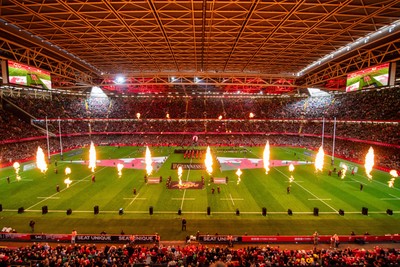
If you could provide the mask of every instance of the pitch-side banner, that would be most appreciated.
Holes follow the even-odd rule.
[[[13,241],[26,242],[71,242],[71,235],[65,234],[31,234],[9,233],[0,233],[0,241],[8,241],[15,242]],[[130,243],[130,235],[76,235],[76,243]],[[156,235],[135,235],[135,243],[156,243]]]
[[[310,236],[233,236],[232,242],[237,243],[294,243],[313,243],[313,238],[310,234]],[[378,236],[366,235],[355,235],[339,236],[339,241],[345,243],[349,243],[384,242],[400,242],[400,235],[395,234],[393,235]],[[228,243],[227,235],[199,235],[199,242],[204,243]],[[320,235],[318,239],[319,243],[330,243],[331,236],[327,235]]]

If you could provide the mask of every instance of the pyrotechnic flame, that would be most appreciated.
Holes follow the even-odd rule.
[[[67,186],[68,189],[69,187],[72,182],[69,178],[69,177],[65,179],[64,182]]]
[[[399,177],[398,176],[398,174],[396,170],[392,170],[389,172],[392,177],[388,182],[389,186],[390,187],[394,187],[395,178]]]
[[[218,118],[220,120],[223,118],[221,114]]]
[[[250,118],[254,118],[255,114],[254,116],[254,113],[250,112],[249,117]]]
[[[65,174],[67,177],[64,181],[64,182],[67,186],[68,189],[69,187],[69,186],[72,182],[68,176],[71,174],[71,170],[70,167],[66,167],[65,170]]]
[[[323,170],[324,158],[324,151],[322,147],[322,145],[319,149],[315,159],[315,167],[316,171],[321,171]]]
[[[242,172],[240,168],[236,171],[236,175],[238,176],[237,184],[239,184],[241,180],[241,178]]]
[[[294,180],[294,176],[293,178],[292,172],[293,172],[295,168],[293,164],[291,163],[289,166],[289,170],[291,173],[289,180],[289,181],[291,184]]]
[[[178,172],[179,186],[183,185],[182,184],[182,180],[181,179],[183,172],[183,170],[181,166],[178,167]]]
[[[372,175],[370,174],[373,168],[374,164],[374,151],[372,147],[370,147],[367,154],[366,155],[365,160],[365,164],[364,164],[367,177],[370,179],[372,179]]]
[[[96,152],[95,147],[92,141],[90,146],[89,153],[89,166],[88,166],[91,170],[93,173],[96,167]]]
[[[206,170],[209,175],[211,175],[213,171],[212,164],[213,166],[213,161],[212,156],[210,151],[210,147],[208,145],[206,152],[205,162]]]
[[[47,164],[45,160],[45,156],[43,151],[41,147],[39,146],[37,150],[36,158],[36,162],[37,168],[39,168],[41,171],[43,173],[47,171]]]
[[[145,158],[146,169],[147,175],[150,175],[152,172],[153,171],[152,162],[151,154],[149,149],[147,145],[146,147],[146,151]]]
[[[122,169],[124,168],[124,164],[120,163],[117,164],[117,168],[119,179],[122,175]]]
[[[138,113],[136,115],[137,119],[140,119],[141,115],[142,114]]]
[[[21,177],[19,176],[20,164],[18,162],[14,162],[13,166],[15,170],[16,176],[16,180],[19,181],[21,180]]]
[[[289,171],[292,172],[293,172],[295,168],[293,164],[291,163],[289,166]]]
[[[264,166],[266,173],[267,175],[270,169],[269,167],[270,163],[269,161],[270,159],[270,148],[269,141],[266,142],[268,143],[266,143],[263,155],[263,160]]]
[[[391,176],[397,178],[398,176],[398,172],[396,170],[392,170],[389,172]]]
[[[168,119],[170,119],[170,116],[168,112],[166,115],[167,120]]]
[[[344,179],[347,171],[348,169],[347,165],[343,164],[342,166],[341,179]]]

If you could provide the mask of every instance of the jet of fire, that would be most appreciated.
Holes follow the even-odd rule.
[[[394,187],[395,178],[399,177],[398,176],[398,174],[396,170],[392,170],[389,172],[392,177],[388,182],[389,186],[390,187]]]
[[[21,165],[17,162],[16,161],[13,165],[13,166],[15,170],[16,176],[16,180],[19,181],[21,180],[21,178],[19,174],[20,166]]]
[[[124,167],[125,166],[121,163],[119,163],[117,164],[117,168],[119,179],[122,175],[122,170]]]
[[[212,164],[213,166],[213,161],[212,156],[210,151],[210,147],[208,145],[206,152],[205,162],[206,170],[209,175],[211,175],[213,171]]]
[[[347,171],[348,169],[347,165],[343,164],[342,167],[341,175],[341,179],[344,179]]]
[[[96,152],[95,147],[92,141],[90,146],[89,153],[89,166],[88,166],[91,170],[93,173],[96,167]]]
[[[270,170],[269,166],[270,164],[269,159],[270,161],[270,148],[269,141],[267,141],[263,154],[263,159],[264,167],[267,175],[269,171]]]
[[[182,186],[182,179],[181,179],[183,172],[183,170],[181,166],[178,167],[178,172],[179,186]]]
[[[293,164],[291,163],[289,166],[289,170],[291,174],[290,179],[289,177],[289,181],[290,183],[294,181],[294,178],[292,174],[295,168]]]
[[[389,172],[392,177],[397,178],[398,176],[398,172],[396,170],[392,170]]]
[[[66,166],[65,171],[66,176],[69,176],[67,175],[71,174],[71,170],[68,166],[67,168]]]
[[[316,171],[321,171],[323,170],[324,160],[324,151],[322,145],[319,149],[315,159],[315,167]]]
[[[391,178],[388,182],[389,187],[394,187],[395,178]]]
[[[44,153],[41,147],[39,146],[37,150],[36,158],[36,162],[37,168],[39,168],[41,171],[43,173],[47,171],[47,164],[46,162]]]
[[[152,172],[153,171],[152,162],[151,154],[149,149],[147,145],[146,147],[146,151],[145,158],[146,169],[147,175],[150,175]]]
[[[68,189],[69,187],[72,182],[69,177],[65,179],[64,182],[67,186]]]
[[[65,170],[65,174],[67,177],[64,181],[64,182],[67,186],[68,189],[69,187],[72,182],[69,177],[69,176],[71,173],[71,169],[68,167],[66,167]]]
[[[365,160],[365,164],[364,164],[367,177],[370,179],[372,179],[372,175],[370,174],[373,168],[374,164],[374,151],[372,147],[370,147],[367,154],[366,155]]]
[[[237,184],[239,184],[241,180],[241,178],[242,172],[240,168],[236,171],[236,175],[238,176]]]

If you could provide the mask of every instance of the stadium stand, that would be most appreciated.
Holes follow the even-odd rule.
[[[324,134],[327,140],[325,150],[330,154],[333,132],[333,117],[337,118],[335,155],[352,160],[356,160],[367,151],[372,144],[380,154],[378,165],[385,168],[398,168],[399,163],[398,147],[400,143],[399,112],[400,88],[341,94],[332,94],[326,97],[231,97],[227,98],[203,97],[136,97],[122,98],[118,97],[100,98],[56,94],[50,99],[35,98],[29,95],[22,95],[18,97],[2,97],[1,124],[12,127],[2,127],[0,131],[1,164],[31,158],[37,145],[45,146],[45,118],[48,117],[48,127],[50,134],[50,150],[53,154],[59,151],[57,137],[61,125],[62,135],[70,137],[62,142],[67,150],[89,142],[89,136],[98,144],[120,144],[159,145],[163,144],[188,145],[192,142],[191,138],[194,133],[203,135],[198,145],[262,145],[268,139],[274,145],[289,145],[305,147],[314,150],[319,147],[322,130],[322,117],[326,118]],[[256,115],[254,119],[248,118],[250,111]],[[222,114],[223,120],[217,119]],[[60,126],[57,118],[61,118]],[[167,113],[170,119],[165,119]],[[136,113],[140,113],[139,120]]]

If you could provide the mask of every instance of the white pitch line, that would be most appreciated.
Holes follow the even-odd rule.
[[[400,200],[400,197],[394,196],[396,195],[388,194],[394,198],[380,198],[380,200],[398,200],[396,201]]]
[[[145,200],[148,198],[141,198],[135,197],[137,198],[122,198],[125,200],[130,200],[134,199],[139,200]]]
[[[185,199],[186,191],[188,189],[184,189],[184,191],[181,203],[180,210],[182,211],[183,208],[183,204]],[[189,168],[186,179],[187,182],[189,177],[189,176],[191,169],[192,168]],[[191,164],[193,160],[193,158],[191,158],[190,163]]]
[[[318,199],[320,199],[320,201],[330,208],[336,212],[338,212],[338,210],[337,210],[331,206],[323,200],[322,200],[319,198],[317,196],[307,189],[294,181],[294,183],[295,183],[304,190],[306,191],[313,196]],[[288,178],[289,178],[288,176],[275,167],[276,170]]]
[[[230,199],[237,200],[245,200],[242,198],[220,198],[220,200],[232,200]]]
[[[317,198],[313,199],[311,198],[307,200],[319,200],[317,201],[326,200],[332,200],[330,199],[323,199]]]
[[[60,197],[36,197],[39,199],[60,199]]]
[[[28,210],[47,200],[48,199],[52,198],[53,197],[59,193],[67,189],[69,188],[65,188],[61,190],[60,191],[60,192],[57,192],[50,196],[40,201],[26,209],[24,210]],[[75,183],[71,184],[70,187],[71,187],[77,184],[87,178],[93,175],[93,172],[92,174],[89,175],[80,180],[79,180]],[[94,174],[96,174],[105,169],[107,167],[103,167],[103,168],[96,172],[94,172]]]
[[[235,204],[231,194],[229,194],[231,200],[233,205],[235,206]]]
[[[130,203],[129,203],[127,207],[128,207],[138,198],[139,194],[140,193],[138,193],[135,198],[132,199]]]

